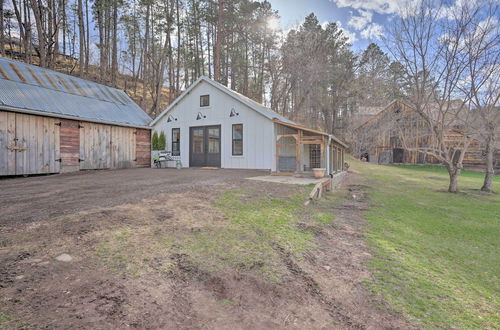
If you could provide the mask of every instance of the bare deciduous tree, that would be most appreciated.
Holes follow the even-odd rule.
[[[491,192],[494,173],[494,156],[500,133],[500,109],[499,105],[500,95],[500,28],[498,23],[499,5],[497,1],[482,1],[484,2],[463,5],[462,10],[463,15],[468,16],[471,22],[470,28],[465,30],[465,35],[463,43],[463,50],[466,54],[467,76],[461,84],[460,88],[470,101],[474,111],[473,116],[471,134],[484,145],[485,171],[484,183],[481,190]],[[482,15],[473,16],[474,12],[474,6],[481,5]]]
[[[476,63],[478,59],[469,55],[466,48],[467,31],[471,31],[485,15],[479,2],[463,3],[453,9],[437,7],[434,1],[426,0],[405,9],[391,30],[389,42],[392,54],[404,67],[411,79],[411,89],[408,102],[426,123],[426,133],[430,141],[427,146],[410,147],[408,141],[416,136],[403,136],[403,145],[410,151],[418,151],[433,156],[446,166],[450,179],[448,192],[458,192],[458,177],[462,168],[465,153],[471,141],[471,114],[470,107],[471,95],[463,91],[463,82],[468,76],[468,68],[471,63]],[[451,134],[458,131],[458,135]]]

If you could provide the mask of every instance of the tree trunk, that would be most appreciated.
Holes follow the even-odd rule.
[[[211,24],[209,22],[207,25],[207,47],[208,65],[208,75],[210,79],[212,79],[211,62],[211,53],[210,55],[211,50],[210,35],[211,31],[210,28]]]
[[[42,26],[46,27],[45,34],[47,38],[46,46],[47,50],[46,56],[47,64],[48,69],[53,67],[53,51],[52,36],[54,35],[53,24],[53,14],[55,14],[53,5],[55,1],[51,0],[47,0],[47,5],[45,9],[41,0],[38,0],[39,5],[39,9],[42,16]]]
[[[164,73],[166,64],[166,51],[168,47],[170,37],[171,36],[167,34],[165,41],[164,47],[160,53],[161,56],[160,61],[157,80],[155,88],[156,88],[156,92],[153,109],[153,114],[155,118],[160,112],[161,101],[161,97],[163,88],[164,77]]]
[[[147,4],[145,22],[145,33],[143,47],[143,86],[142,93],[141,108],[146,111],[147,102],[146,104],[147,90],[148,68],[148,50],[149,36],[150,4]]]
[[[180,12],[180,8],[179,0],[177,0],[176,3],[176,13],[177,35],[177,44],[176,75],[176,84],[175,88],[176,96],[179,94],[180,90],[180,74],[181,52],[181,29]]]
[[[66,55],[66,43],[67,25],[66,6],[66,0],[62,0],[62,27],[63,51],[63,55]]]
[[[88,74],[89,70],[90,43],[89,14],[88,4],[88,0],[85,0],[85,11],[86,31],[86,44],[85,51],[86,49],[85,56],[85,73]]]
[[[249,56],[248,43],[249,45],[248,33],[245,33],[244,37],[245,57],[243,81],[243,89],[242,91],[244,96],[251,97],[254,95],[249,95]]]
[[[490,134],[486,142],[486,149],[485,147],[486,156],[485,163],[486,161],[485,168],[485,175],[483,185],[480,191],[491,192],[492,188],[492,183],[495,172],[494,171],[494,153],[493,142],[493,138]]]
[[[79,36],[79,74],[82,78],[84,76],[83,71],[84,73],[84,69],[85,47],[85,33],[84,26],[83,9],[82,0],[78,0],[77,5],[78,16]]]
[[[112,52],[111,79],[113,87],[117,87],[117,83],[118,61],[117,38],[118,22],[118,6],[117,1],[114,1],[113,6],[113,15],[112,19],[113,21],[112,44]]]
[[[224,37],[223,26],[224,20],[223,22],[224,8],[224,0],[218,0],[218,14],[216,30],[216,37],[214,55],[214,80],[220,83],[220,73],[221,51],[222,41]]]
[[[103,4],[99,2],[94,5],[97,7],[96,13],[96,17],[98,26],[99,42],[99,71],[100,81],[102,82],[104,81],[106,65],[106,53],[104,20],[104,11]]]
[[[29,12],[29,0],[23,0],[23,4],[22,7],[25,21],[22,23],[24,26],[24,34],[25,32],[24,44],[25,54],[27,63],[32,63],[32,31],[31,16]]]
[[[25,60],[25,61],[29,63],[31,62],[29,56],[30,50],[27,30],[25,25],[22,19],[21,13],[18,7],[16,0],[12,0],[12,6],[13,4],[14,11],[18,24],[19,28],[20,40],[20,48],[24,48]],[[20,6],[22,6],[22,3],[20,3]]]
[[[3,18],[4,20],[4,0],[0,0],[0,19],[2,19],[2,22],[0,22],[0,54],[5,55],[4,31],[4,23]]]
[[[31,0],[31,6],[32,8],[37,30],[38,42],[40,65],[42,67],[47,67],[46,58],[46,42],[44,28],[42,22],[42,15],[40,10],[39,5],[36,0]]]
[[[448,192],[454,193],[458,192],[458,177],[460,173],[460,169],[455,166],[451,165],[447,165],[447,167],[450,179],[449,185]]]
[[[56,1],[53,2],[54,12],[53,20],[54,30],[52,37],[53,39],[53,54],[52,52],[53,60],[53,66],[57,65],[57,60],[60,53],[59,36],[60,26],[60,22],[62,15],[62,1],[58,0],[56,6]]]

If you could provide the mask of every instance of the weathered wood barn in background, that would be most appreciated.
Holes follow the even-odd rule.
[[[150,165],[150,117],[132,101],[126,93],[120,90],[57,72],[0,57],[0,176],[52,173],[90,169],[124,168]]]
[[[355,153],[359,156],[365,158],[370,162],[381,164],[397,163],[414,164],[435,164],[439,163],[437,159],[421,152],[406,150],[403,145],[403,136],[405,136],[408,149],[429,147],[431,143],[430,136],[425,133],[427,128],[423,120],[418,113],[405,103],[398,101],[394,101],[372,118],[356,129],[355,133],[356,139]],[[464,157],[463,166],[471,168],[484,166],[485,161],[483,155],[484,148],[479,141],[469,137],[465,137],[460,131],[451,128],[445,136],[445,140],[451,148],[456,142],[466,138],[471,140]],[[495,152],[496,162],[496,167],[500,169],[500,149]]]

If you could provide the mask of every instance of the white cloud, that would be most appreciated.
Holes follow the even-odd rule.
[[[358,10],[360,16],[352,16],[348,23],[348,25],[356,29],[356,30],[360,30],[364,28],[367,24],[371,23],[373,15],[373,13],[369,11],[363,10]]]
[[[455,17],[460,14],[460,12],[463,8],[470,7],[478,6],[479,4],[480,3],[474,0],[456,0],[452,5],[448,6],[444,6],[440,8],[438,18],[443,18],[451,20]]]
[[[342,29],[344,34],[348,39],[349,43],[353,44],[354,42],[358,40],[356,36],[356,33],[345,29]]]
[[[411,0],[329,0],[336,4],[338,8],[349,7],[359,10],[363,10],[376,12],[380,14],[393,14],[398,13],[400,8],[405,6]]]
[[[375,40],[381,39],[381,38],[383,34],[383,27],[380,25],[376,23],[371,23],[373,24],[368,25],[365,29],[360,32],[361,36],[366,39]]]
[[[342,23],[339,21],[336,22],[336,23],[340,30],[342,30],[344,35],[348,38],[348,42],[352,44],[356,41],[358,40],[355,32],[354,32],[342,27]]]

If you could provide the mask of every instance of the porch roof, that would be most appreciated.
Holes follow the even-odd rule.
[[[301,125],[284,122],[278,119],[273,119],[273,123],[274,122],[278,124],[292,128],[298,129],[304,131],[306,131],[328,137],[345,148],[347,148],[347,145],[339,139],[334,136],[334,135],[321,131],[309,128]]]

